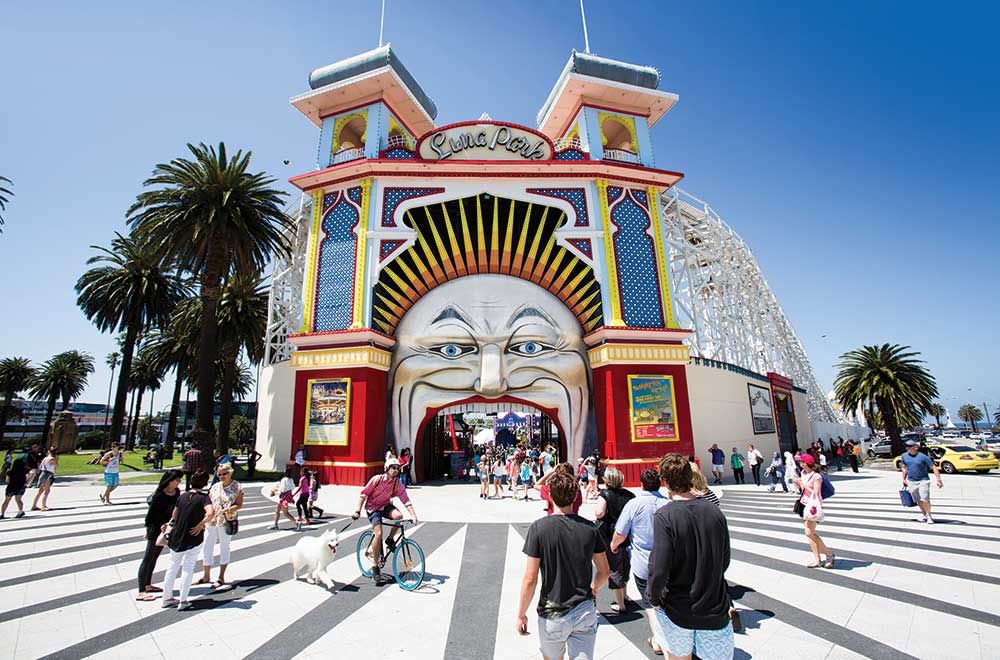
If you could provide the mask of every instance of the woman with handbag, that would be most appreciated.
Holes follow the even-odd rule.
[[[802,471],[801,477],[796,480],[802,494],[796,502],[794,510],[804,519],[805,533],[814,557],[814,561],[806,566],[810,568],[822,567],[832,569],[835,565],[835,556],[822,539],[816,532],[817,524],[823,519],[822,488],[823,479],[817,467],[815,458],[810,454],[802,454],[798,458]],[[825,562],[820,561],[821,551],[826,558]]]
[[[138,570],[138,594],[136,601],[152,601],[157,599],[155,594],[163,590],[150,584],[157,560],[165,544],[164,529],[170,519],[180,493],[179,486],[184,474],[179,470],[173,469],[164,472],[156,489],[148,499],[148,508],[145,518],[145,530],[144,537],[147,542],[143,557]]]
[[[203,576],[195,584],[212,584],[213,589],[219,589],[227,585],[225,575],[230,559],[230,538],[238,532],[238,512],[244,502],[244,494],[240,484],[233,479],[234,471],[231,463],[225,462],[218,465],[216,472],[218,480],[209,490],[209,497],[215,513],[205,527],[205,537],[203,551]],[[216,542],[220,545],[219,562],[219,576],[217,582],[211,583],[211,570]]]

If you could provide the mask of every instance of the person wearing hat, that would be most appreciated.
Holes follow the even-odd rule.
[[[385,474],[373,476],[361,492],[357,506],[352,518],[357,521],[363,506],[372,525],[373,537],[372,544],[373,578],[379,587],[390,581],[381,575],[379,566],[382,553],[382,519],[395,520],[402,520],[402,513],[392,504],[393,497],[398,497],[405,506],[413,523],[417,523],[418,519],[405,487],[400,481],[400,464],[398,458],[392,456],[385,461]],[[395,535],[398,530],[395,526],[386,541],[387,552],[395,551]]]
[[[835,556],[816,531],[816,527],[823,517],[822,508],[822,488],[823,480],[818,464],[813,455],[809,454],[801,454],[796,458],[801,466],[802,474],[796,481],[801,493],[800,501],[801,505],[796,510],[803,517],[806,537],[813,555],[813,561],[805,566],[809,568],[821,567],[831,569],[835,567]],[[821,562],[820,555],[821,551],[825,557],[825,561]]]
[[[923,515],[919,520],[928,524],[934,523],[931,513],[929,472],[933,470],[936,480],[936,485],[940,489],[943,485],[938,466],[935,465],[928,455],[920,452],[919,442],[908,439],[905,443],[906,451],[900,456],[900,462],[902,473],[902,485],[910,494],[919,507]]]

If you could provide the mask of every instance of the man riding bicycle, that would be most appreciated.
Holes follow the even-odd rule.
[[[402,514],[392,503],[392,497],[398,497],[406,507],[414,524],[417,524],[417,517],[404,485],[399,481],[400,467],[399,460],[393,457],[386,461],[384,474],[373,476],[361,492],[356,510],[351,518],[358,520],[363,505],[372,526],[373,538],[371,546],[373,566],[373,578],[378,586],[386,584],[388,580],[381,575],[380,570],[382,551],[382,520],[402,520]],[[393,552],[395,548],[395,539],[398,529],[394,527],[386,540],[387,552]]]

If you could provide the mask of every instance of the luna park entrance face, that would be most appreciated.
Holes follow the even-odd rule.
[[[536,408],[519,404],[489,403],[471,403],[451,406],[436,413],[428,419],[413,450],[418,481],[436,480],[461,481],[470,479],[474,474],[474,457],[488,451],[507,451],[520,447],[529,453],[534,448],[540,453],[550,446],[558,453],[557,460],[566,460],[566,443],[557,423],[546,413]]]

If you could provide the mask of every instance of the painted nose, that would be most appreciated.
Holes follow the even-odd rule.
[[[482,348],[481,375],[475,391],[484,396],[493,397],[503,394],[507,388],[501,351],[499,347],[490,343]]]

